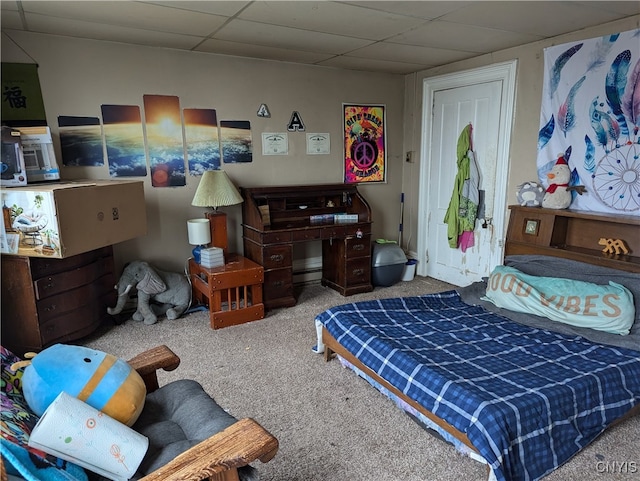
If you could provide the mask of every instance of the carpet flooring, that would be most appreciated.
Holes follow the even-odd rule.
[[[385,397],[335,360],[327,363],[310,349],[316,343],[314,317],[330,306],[366,299],[415,295],[452,289],[451,285],[430,278],[416,277],[413,281],[399,283],[390,287],[377,287],[373,292],[346,297],[317,283],[297,286],[297,306],[270,311],[263,320],[217,330],[210,329],[208,312],[194,312],[172,322],[162,317],[157,324],[149,326],[131,320],[119,325],[108,324],[80,343],[127,359],[144,350],[164,343],[180,356],[182,363],[176,371],[160,373],[160,384],[186,377],[197,380],[215,400],[237,418],[253,417],[279,439],[280,449],[275,458],[267,464],[256,463],[262,481],[484,481],[488,474],[485,466],[456,452],[453,447],[430,435]],[[551,481],[640,480],[640,415],[606,431],[599,439],[545,479]]]

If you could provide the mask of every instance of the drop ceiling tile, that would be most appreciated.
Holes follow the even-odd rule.
[[[590,8],[612,12],[626,16],[631,15],[640,15],[640,1],[610,1],[605,2],[593,2],[589,1],[583,2],[575,2],[577,6],[582,6]]]
[[[214,37],[215,39],[280,48],[288,48],[305,51],[323,53],[339,54],[368,45],[372,41],[287,27],[278,26],[242,20],[232,20],[221,29]]]
[[[59,35],[136,44],[305,63],[331,64],[339,68],[381,71],[387,68],[394,73],[418,70],[479,54],[500,50],[579,30],[587,26],[603,24],[611,20],[640,14],[640,1],[431,1],[366,1],[332,2],[321,0],[297,1],[193,1],[74,1],[0,0],[3,34],[22,29]],[[23,25],[17,11],[20,4],[26,13],[27,24]]]
[[[319,2],[307,1],[289,2],[275,1],[253,2],[253,3],[239,15],[241,19],[302,29],[372,40],[381,40],[397,34],[424,23],[423,19],[404,16],[356,6],[332,2]]]
[[[471,1],[360,1],[362,2],[355,1],[353,2],[344,2],[345,4],[364,6],[371,9],[425,19],[434,19],[464,7],[474,2]]]
[[[149,46],[182,49],[190,50],[201,42],[202,38],[198,37],[123,27],[110,25],[106,25],[76,20],[70,20],[39,15],[31,13],[25,15],[30,31],[65,36],[118,42]]]
[[[6,11],[18,11],[18,6],[17,1],[13,0],[2,0],[1,3],[1,8],[3,16],[5,12]]]
[[[391,61],[420,64],[427,63],[433,66],[441,65],[473,57],[478,55],[477,53],[409,45],[405,45],[387,42],[380,42],[348,53],[347,56],[351,56]]]
[[[537,41],[542,37],[487,28],[471,26],[461,26],[457,24],[438,20],[430,22],[426,25],[415,29],[410,32],[389,39],[390,42],[453,50],[472,51],[479,53],[486,53]]]
[[[2,29],[8,29],[23,30],[22,21],[20,17],[19,12],[15,11],[11,11],[3,10],[0,18],[1,24]]]
[[[325,60],[334,56],[333,54],[329,54],[297,50],[285,49],[226,41],[221,40],[207,39],[194,50],[196,51],[228,55],[266,59],[309,64],[313,64]]]
[[[468,25],[491,28],[547,37],[578,30],[590,26],[602,24],[620,18],[619,14],[601,11],[595,16],[593,7],[583,6],[578,7],[570,2],[555,1],[551,2],[523,1],[516,2],[475,2],[463,9],[444,15],[440,20]]]
[[[324,61],[318,63],[318,65],[323,66],[352,70],[366,71],[397,74],[403,75],[430,67],[428,64],[415,64],[368,59],[343,56],[340,56]]]
[[[144,3],[176,8],[198,12],[230,17],[235,15],[251,2],[247,1],[209,1],[195,0],[197,1],[183,0],[177,1],[159,1],[139,2]]]
[[[130,27],[161,32],[199,36],[206,36],[212,33],[226,21],[227,17],[219,16],[156,5],[127,1],[114,2],[110,1],[29,1],[22,4],[26,12],[35,13],[60,18],[78,20],[116,26]]]

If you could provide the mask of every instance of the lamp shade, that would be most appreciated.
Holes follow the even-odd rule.
[[[196,190],[192,203],[193,206],[202,207],[211,207],[215,209],[221,206],[228,206],[242,203],[243,199],[235,186],[223,170],[212,170],[205,171]]]
[[[204,245],[208,244],[211,240],[210,220],[206,219],[191,219],[187,221],[188,230],[188,234],[189,244],[194,245]]]

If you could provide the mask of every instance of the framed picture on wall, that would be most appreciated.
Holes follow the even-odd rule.
[[[344,138],[344,183],[381,182],[386,182],[386,128],[385,105],[367,105],[343,104]]]

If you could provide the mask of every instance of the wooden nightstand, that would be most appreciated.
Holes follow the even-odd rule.
[[[236,254],[229,254],[224,266],[209,268],[203,267],[192,259],[189,260],[189,273],[192,285],[193,300],[209,306],[211,328],[216,329],[252,321],[264,318],[264,309],[262,291],[262,287],[264,279],[264,270],[262,266],[250,260]]]

